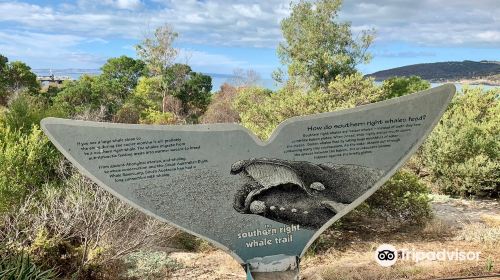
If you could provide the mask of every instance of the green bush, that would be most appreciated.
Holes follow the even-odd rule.
[[[12,207],[19,204],[26,195],[41,188],[44,184],[54,179],[56,167],[59,161],[60,156],[48,139],[39,128],[35,125],[27,135],[18,130],[14,130],[9,127],[0,124],[0,213],[6,211]]]
[[[6,126],[13,130],[20,130],[25,133],[29,132],[34,125],[39,124],[41,120],[44,116],[43,110],[45,109],[41,101],[34,97],[30,96],[26,94],[21,94],[20,96],[10,102],[8,109],[3,112],[2,116],[0,121]]]
[[[163,112],[148,108],[143,113],[143,117],[142,115],[139,121],[139,122],[143,124],[160,124],[164,125],[169,124],[174,124],[178,121],[176,117],[173,113],[169,112]]]
[[[417,176],[410,172],[404,170],[400,170],[378,190],[360,206],[358,210],[364,216],[376,216],[402,224],[421,224],[432,217],[432,210],[429,203],[431,200],[429,196],[430,192],[429,188],[419,180]]]
[[[424,164],[431,172],[433,180],[444,193],[455,195],[488,194],[499,193],[500,186],[500,89],[495,89],[484,91],[480,88],[464,88],[462,92],[456,95],[447,111],[424,145],[422,155]]]
[[[431,86],[429,82],[424,80],[417,76],[412,76],[408,77],[394,77],[384,80],[382,86],[382,90],[384,94],[383,99],[388,99],[402,96],[408,94],[424,90],[429,89]]]
[[[24,253],[20,253],[18,256],[8,257],[0,259],[0,279],[5,280],[44,280],[55,279],[56,275],[52,269],[45,270],[34,264],[28,255]]]
[[[240,115],[241,123],[262,138],[267,139],[279,123],[291,117],[333,111],[352,107],[377,101],[381,98],[381,90],[373,84],[373,80],[364,78],[361,74],[357,73],[352,75],[344,77],[337,77],[334,81],[329,84],[329,92],[319,91],[304,92],[291,84],[288,85],[274,93],[269,90],[255,87],[243,88],[237,97],[234,104],[236,109]]]

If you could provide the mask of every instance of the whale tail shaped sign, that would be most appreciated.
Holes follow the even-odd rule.
[[[296,269],[298,260],[322,231],[373,194],[405,161],[419,146],[437,123],[455,92],[453,84],[440,87],[394,99],[341,111],[291,118],[279,125],[268,142],[263,142],[245,128],[237,124],[186,125],[163,126],[103,123],[47,118],[42,121],[42,128],[54,144],[82,173],[119,198],[146,213],[211,242],[231,255],[250,270],[260,272]]]

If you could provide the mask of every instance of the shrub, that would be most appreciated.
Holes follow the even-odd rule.
[[[373,102],[379,100],[381,95],[381,90],[374,85],[373,80],[363,78],[361,74],[357,73],[352,75],[344,77],[337,77],[334,81],[329,84],[329,92],[318,91],[304,92],[297,88],[293,84],[289,84],[275,93],[265,89],[255,87],[245,88],[241,90],[235,102],[235,108],[240,113],[241,123],[262,138],[267,139],[279,123],[291,117],[333,111],[352,107]]]
[[[125,204],[86,178],[70,170],[69,175],[62,186],[47,185],[37,197],[28,196],[21,206],[7,214],[0,216],[0,241],[9,248],[17,249],[21,248],[30,254],[36,263],[45,267],[55,267],[60,274],[68,277],[74,275],[75,279],[103,279],[108,267],[118,263],[125,255],[139,250],[167,244],[178,231],[153,218],[149,218]]]
[[[178,122],[178,120],[174,114],[169,112],[163,112],[157,111],[153,109],[147,108],[143,113],[143,114],[140,119],[140,123],[145,124],[160,124],[164,125],[169,124],[174,124]]]
[[[442,118],[439,125],[435,129],[424,144],[422,157],[425,165],[431,172],[433,181],[437,183],[440,189],[446,193],[455,195],[488,194],[498,193],[500,189],[500,105],[500,89],[495,89],[484,91],[480,88],[464,88],[462,92],[456,95],[449,108]]]
[[[59,161],[60,156],[48,139],[37,126],[33,127],[30,133],[24,135],[21,131],[10,129],[12,128],[0,125],[0,213],[4,212],[14,206],[19,204],[24,197],[31,192],[37,191],[45,184],[52,180],[56,177],[56,167]]]
[[[4,124],[4,126],[8,126],[11,130],[20,130],[25,133],[29,132],[34,125],[38,125],[44,116],[44,110],[46,108],[39,98],[33,97],[26,94],[21,94],[16,98],[11,100],[9,104],[8,110],[5,111],[1,120]]]
[[[428,89],[430,88],[430,82],[423,80],[417,76],[411,76],[409,77],[394,77],[384,80],[382,84],[382,90],[384,94],[383,99],[388,99],[402,96],[408,94]]]
[[[236,123],[240,121],[239,114],[234,108],[233,103],[236,98],[239,90],[235,87],[225,83],[221,87],[220,91],[213,95],[211,104],[208,107],[201,119],[201,123]]]
[[[167,253],[163,252],[155,252],[139,251],[130,254],[126,258],[125,265],[126,263],[129,267],[127,272],[127,276],[139,279],[157,279],[164,278],[168,273],[176,270],[182,268],[182,265],[169,257]]]
[[[376,216],[402,224],[421,224],[432,217],[432,210],[429,203],[431,200],[429,196],[430,191],[424,183],[420,182],[418,177],[412,173],[404,170],[400,170],[378,190],[360,206],[359,211],[364,215]]]
[[[140,117],[141,112],[139,108],[133,104],[129,103],[125,103],[117,112],[115,116],[113,118],[113,122],[124,123],[135,124],[139,123]]]

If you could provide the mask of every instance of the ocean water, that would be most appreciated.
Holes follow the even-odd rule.
[[[69,77],[76,80],[81,76],[85,74],[90,75],[98,75],[101,71],[97,69],[38,69],[33,69],[33,71],[36,75],[43,76],[49,76],[51,73],[55,76],[64,76]],[[226,74],[205,73],[212,77],[212,92],[217,92],[224,83],[229,83],[234,76]],[[272,90],[276,90],[277,86],[275,82],[271,79],[262,79],[259,81],[259,85]],[[469,87],[477,87],[481,86],[486,90],[493,88],[500,88],[500,86],[474,85],[469,85]],[[463,84],[455,83],[458,92],[460,91],[464,85]],[[431,83],[431,87],[437,87],[445,83]],[[383,83],[380,81],[374,82],[379,85]]]

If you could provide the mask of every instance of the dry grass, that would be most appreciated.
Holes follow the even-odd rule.
[[[302,280],[352,280],[419,279],[433,279],[445,277],[485,275],[495,273],[500,273],[500,266],[497,264],[500,259],[500,253],[497,247],[479,243],[449,240],[445,241],[421,242],[394,242],[390,239],[382,241],[393,245],[397,248],[414,248],[419,251],[438,251],[442,250],[453,251],[457,249],[464,251],[481,252],[479,261],[426,261],[416,262],[412,260],[399,260],[394,266],[387,268],[379,266],[374,259],[374,253],[375,249],[380,243],[353,244],[350,248],[342,252],[338,251],[307,259],[303,264]],[[493,267],[488,270],[487,266],[493,259]]]
[[[474,223],[472,224],[468,224],[464,225],[462,229],[458,234],[456,238],[458,240],[468,241],[473,242],[483,242],[489,244],[500,243],[500,227],[491,227],[486,224],[478,223]],[[500,247],[500,244],[497,245]]]
[[[500,215],[482,215],[481,218],[481,220],[487,224],[488,226],[493,227],[500,227]]]
[[[367,220],[357,224],[348,223],[348,227],[344,226],[340,229],[332,228],[321,235],[322,241],[301,261],[301,280],[356,280],[431,279],[500,274],[500,217],[494,208],[489,214],[481,215],[481,219],[461,224],[457,222],[450,224],[450,220],[443,220],[445,213],[423,226],[417,226],[401,228],[385,227],[380,227],[381,221]],[[171,256],[183,264],[184,268],[175,272],[169,279],[199,279],[242,280],[246,278],[241,266],[228,255],[218,250],[212,250],[200,253],[178,253]],[[398,260],[394,266],[388,268],[382,267],[375,262],[374,255],[375,249],[382,243],[393,244],[396,248],[430,252],[438,252],[444,250],[452,253],[456,250],[468,252],[480,252],[480,257],[478,261],[433,261]],[[454,199],[452,207],[462,207]],[[466,208],[468,212],[472,213],[470,208]],[[468,200],[462,204],[469,204]],[[454,210],[461,212],[459,208]]]
[[[375,232],[369,233],[362,238],[358,238],[356,232],[352,232],[349,236],[343,235],[344,246],[337,247],[333,250],[326,251],[322,254],[307,258],[303,263],[302,280],[360,280],[419,279],[433,279],[460,276],[466,276],[489,275],[500,272],[500,228],[497,223],[499,216],[487,215],[482,217],[483,223],[463,224],[461,229],[453,227],[439,219],[434,219],[422,228],[401,229],[396,232],[382,234]],[[451,252],[456,250],[468,252],[480,252],[480,259],[476,261],[427,261],[416,262],[412,260],[398,260],[394,266],[387,268],[381,267],[375,262],[374,255],[375,249],[382,243],[392,244],[397,248],[413,249],[425,252],[436,252],[444,250]]]

